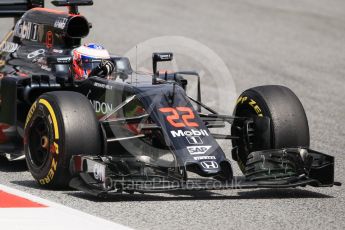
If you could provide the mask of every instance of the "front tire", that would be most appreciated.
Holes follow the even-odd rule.
[[[85,96],[75,92],[60,91],[47,93],[40,96],[32,106],[28,114],[25,126],[24,147],[28,168],[35,180],[43,187],[57,189],[66,188],[71,178],[69,167],[70,160],[73,155],[85,154],[92,155],[100,154],[101,146],[99,124],[92,107],[90,103]]]
[[[275,85],[269,85],[265,86],[261,86],[249,89],[242,93],[239,98],[236,106],[234,110],[234,116],[239,117],[266,117],[270,118],[270,132],[271,132],[268,149],[292,148],[297,147],[304,147],[308,148],[310,144],[309,128],[307,118],[303,107],[300,101],[294,93],[289,89],[287,87]],[[233,157],[238,163],[241,169],[244,173],[247,160],[247,158],[250,152],[267,149],[267,145],[266,147],[257,146],[257,149],[251,149],[241,140],[233,140]],[[232,135],[241,136],[241,130],[239,130],[236,123],[232,127]]]

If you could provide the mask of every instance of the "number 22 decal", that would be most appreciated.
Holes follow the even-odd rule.
[[[195,118],[195,116],[191,108],[187,107],[175,107],[177,108],[165,107],[167,108],[162,108],[158,109],[163,113],[166,113],[171,114],[166,117],[166,118],[169,123],[174,127],[178,128],[187,127],[199,127],[199,124],[193,121]]]

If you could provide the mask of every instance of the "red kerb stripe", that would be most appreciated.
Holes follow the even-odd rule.
[[[6,192],[0,190],[0,208],[39,208],[48,207],[46,206],[29,200]]]

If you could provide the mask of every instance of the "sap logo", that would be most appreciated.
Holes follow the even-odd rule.
[[[181,137],[190,136],[209,136],[209,135],[206,130],[199,129],[201,130],[191,129],[193,130],[185,131],[180,130],[176,131],[171,131],[172,136],[175,137],[179,137],[183,136]]]
[[[194,160],[199,160],[197,161],[202,160],[216,160],[216,157],[214,156],[197,156],[199,157],[194,157]]]
[[[219,168],[219,164],[218,166],[217,162],[213,161],[203,161],[202,163],[201,161],[201,166],[205,169],[217,169]]]
[[[14,30],[14,35],[22,39],[37,41],[38,39],[38,24],[32,23],[33,22],[22,21],[21,19],[17,25],[15,31]]]
[[[210,146],[191,146],[187,147],[187,149],[191,155],[195,155],[204,154],[212,147]]]
[[[92,102],[90,99],[90,101],[93,106],[96,113],[98,113],[107,114],[113,110],[113,105],[111,104],[109,104],[102,102],[92,100]]]

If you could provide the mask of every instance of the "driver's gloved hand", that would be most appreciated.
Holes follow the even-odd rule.
[[[100,64],[95,68],[93,69],[89,75],[89,76],[93,76],[106,77],[112,74],[115,68],[115,66],[113,62],[109,60],[102,60]]]

